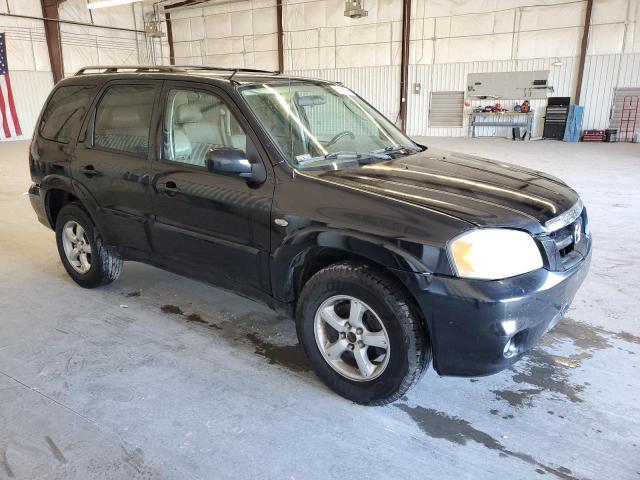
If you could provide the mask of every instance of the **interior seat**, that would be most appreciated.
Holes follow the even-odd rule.
[[[147,154],[149,144],[148,141],[149,131],[140,117],[140,113],[139,109],[123,106],[117,106],[108,108],[101,111],[96,123],[96,127],[95,142],[97,146],[141,154]]]
[[[222,146],[224,142],[219,128],[215,123],[206,121],[203,113],[199,105],[193,104],[184,104],[177,107],[175,113],[173,130],[174,134],[173,140],[174,144],[175,160],[197,165],[204,165],[206,152],[213,147]]]

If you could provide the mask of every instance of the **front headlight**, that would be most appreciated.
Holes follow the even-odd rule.
[[[522,231],[505,229],[478,229],[462,234],[451,241],[447,249],[456,273],[459,277],[492,280],[502,279],[522,274],[541,268],[543,263],[539,249],[530,234]]]

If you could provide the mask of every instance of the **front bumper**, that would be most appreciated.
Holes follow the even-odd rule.
[[[586,253],[582,259],[565,272],[554,272],[543,269],[500,281],[490,281],[466,279],[433,275],[428,277],[412,274],[402,278],[417,300],[426,320],[432,345],[435,370],[441,375],[466,376],[481,376],[497,372],[510,366],[524,353],[532,349],[541,337],[561,319],[573,300],[575,294],[587,275],[591,259],[591,237],[586,237]],[[512,348],[505,355],[505,348],[510,341]]]

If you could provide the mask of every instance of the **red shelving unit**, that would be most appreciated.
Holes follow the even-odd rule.
[[[635,95],[633,96],[624,96],[623,98],[621,114],[620,127],[618,138],[619,141],[626,142],[632,142],[634,134],[636,130],[637,124],[638,111],[640,103],[640,96]]]

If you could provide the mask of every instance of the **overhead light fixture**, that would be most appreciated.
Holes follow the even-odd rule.
[[[88,3],[87,6],[90,9],[96,9],[110,7],[130,4],[143,1],[144,0],[101,0]]]
[[[363,0],[345,0],[345,7],[344,16],[351,18],[360,18],[368,16],[368,11],[363,8]]]
[[[556,58],[554,62],[552,64],[553,67],[559,67],[563,65],[563,62],[558,58]]]

